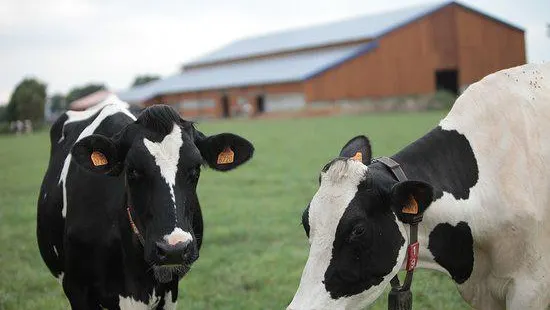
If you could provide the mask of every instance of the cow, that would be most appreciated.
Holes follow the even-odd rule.
[[[370,141],[365,135],[352,138],[341,150],[339,157],[329,162],[320,172],[319,187],[302,216],[302,222],[310,245],[308,258],[296,293],[287,309],[361,309],[376,300],[400,270],[414,271],[415,266],[441,271],[452,278],[464,300],[477,309],[546,309],[550,303],[550,63],[525,65],[496,72],[469,86],[457,100],[447,115],[429,132],[388,158],[372,159]]]
[[[37,236],[40,253],[51,273],[58,278],[73,309],[175,309],[178,293],[178,282],[189,270],[198,257],[203,238],[203,222],[196,190],[202,166],[206,165],[215,170],[228,171],[248,161],[253,155],[253,145],[242,137],[229,133],[207,136],[195,128],[192,122],[184,120],[168,105],[154,105],[144,110],[137,119],[126,109],[126,104],[115,98],[108,98],[105,103],[86,111],[79,112],[67,111],[52,125],[50,134],[51,146],[50,161],[42,183],[38,201]]]

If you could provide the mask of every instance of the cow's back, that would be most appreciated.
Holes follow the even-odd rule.
[[[482,192],[478,193],[480,198],[493,200],[502,207],[508,208],[508,212],[499,212],[503,222],[511,221],[520,213],[541,219],[550,219],[550,121],[550,62],[542,65],[531,64],[500,71],[490,75],[470,86],[456,102],[453,108],[441,124],[444,129],[454,129],[466,136],[473,149],[479,169],[479,182],[486,183],[487,186],[478,187]]]
[[[450,217],[467,223],[474,240],[474,262],[472,274],[468,280],[459,286],[462,296],[477,308],[491,308],[493,303],[519,309],[509,305],[513,299],[515,304],[525,302],[524,308],[535,309],[527,304],[531,293],[539,294],[536,299],[544,303],[544,299],[537,299],[541,292],[547,292],[550,284],[544,277],[550,262],[550,64],[530,64],[499,71],[470,86],[458,99],[446,118],[439,123],[443,129],[457,131],[466,137],[473,151],[478,171],[478,178],[467,200],[445,200],[451,207],[438,209],[431,206],[427,213],[427,218],[434,213],[449,221]]]
[[[66,183],[70,173],[82,173],[79,169],[71,168],[70,152],[73,145],[79,140],[92,134],[101,134],[107,136],[112,136],[134,120],[133,116],[127,111],[123,105],[104,105],[99,109],[78,112],[69,111],[60,116],[50,129],[51,146],[49,164],[42,183],[38,200],[37,223],[37,235],[40,252],[46,264],[54,276],[62,277],[64,270],[63,262],[64,258],[63,238],[65,229],[66,199]],[[76,178],[79,176],[70,176]]]

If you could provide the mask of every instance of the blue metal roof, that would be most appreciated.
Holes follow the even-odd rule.
[[[190,66],[233,59],[243,58],[258,55],[269,54],[318,46],[330,45],[345,42],[376,38],[392,29],[417,19],[449,3],[449,2],[407,8],[378,14],[363,16],[336,22],[329,23],[256,37],[237,41],[192,61],[186,65]]]
[[[184,71],[180,74],[175,75],[124,91],[117,94],[122,100],[129,102],[145,101],[158,95],[163,94],[198,91],[212,89],[222,89],[242,86],[259,85],[300,81],[311,77],[345,60],[367,52],[376,47],[376,41],[371,43],[328,49],[291,54],[274,58],[259,59],[238,63],[233,63]]]

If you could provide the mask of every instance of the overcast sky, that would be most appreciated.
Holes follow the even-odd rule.
[[[0,0],[0,102],[7,102],[15,85],[27,76],[37,77],[48,84],[48,93],[67,92],[71,87],[91,82],[103,82],[112,90],[126,89],[136,75],[146,73],[165,75],[176,72],[181,64],[236,39],[291,28],[341,19],[424,3],[435,3],[431,0],[277,0],[273,1],[251,0],[71,0]],[[489,13],[526,29],[528,63],[550,60],[550,38],[547,34],[550,21],[550,0],[466,0],[462,3]]]

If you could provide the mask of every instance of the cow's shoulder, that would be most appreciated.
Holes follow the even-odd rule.
[[[547,104],[550,99],[550,63],[545,64],[529,64],[499,71],[489,75],[470,85],[466,89],[456,101],[449,113],[441,123],[444,128],[452,128],[461,131],[475,130],[479,131],[485,127],[509,126],[509,122],[502,122],[503,117],[518,122],[524,121],[516,115],[526,115],[528,119],[537,120],[537,115],[550,115],[550,105]]]

